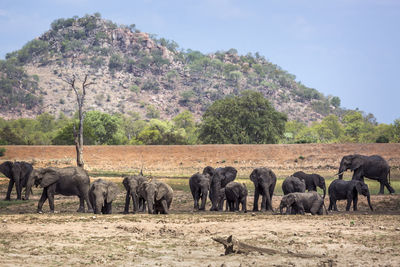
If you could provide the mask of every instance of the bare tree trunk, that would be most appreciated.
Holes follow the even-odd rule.
[[[83,80],[81,91],[80,90],[78,91],[75,85],[76,78],[73,75],[72,79],[68,80],[62,80],[64,81],[70,85],[73,89],[76,95],[76,96],[78,107],[79,125],[78,131],[77,133],[76,129],[74,124],[74,140],[76,148],[77,156],[77,166],[84,168],[83,151],[83,123],[85,114],[84,113],[83,109],[85,96],[86,94],[86,88],[90,85],[95,84],[92,82],[87,82],[88,75],[85,75],[84,82]]]

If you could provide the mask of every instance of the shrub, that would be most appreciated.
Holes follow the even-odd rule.
[[[6,149],[2,147],[1,149],[0,147],[0,157],[4,156],[5,154]]]
[[[122,69],[123,63],[122,59],[119,55],[113,54],[115,55],[112,55],[109,61],[109,69],[111,70],[116,69],[114,70],[118,70]]]

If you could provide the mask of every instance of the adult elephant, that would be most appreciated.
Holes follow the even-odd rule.
[[[45,201],[48,199],[50,208],[50,212],[54,213],[54,195],[61,194],[67,196],[78,196],[80,200],[80,204],[77,212],[85,212],[84,202],[86,202],[88,208],[87,212],[93,212],[92,206],[89,200],[88,192],[90,185],[90,179],[86,171],[79,167],[74,167],[58,168],[50,167],[41,169],[33,170],[29,179],[33,179],[34,183],[36,186],[40,185],[43,190],[41,197],[38,203],[37,213],[42,213],[42,207]]]
[[[308,192],[313,191],[317,191],[317,187],[321,188],[323,191],[323,199],[325,198],[326,194],[326,186],[325,179],[321,176],[318,174],[312,173],[314,174],[307,174],[302,171],[297,171],[299,172],[296,172],[292,175],[301,179],[304,180],[306,187],[306,189]]]
[[[284,195],[286,195],[290,193],[299,192],[305,192],[306,188],[305,182],[299,178],[294,176],[290,176],[286,178],[285,179],[282,184],[282,188]]]
[[[189,186],[193,197],[194,203],[194,210],[199,210],[204,211],[210,186],[210,179],[209,175],[199,174],[201,173],[196,173],[189,178]],[[201,198],[201,204],[199,208],[199,201]]]
[[[254,184],[255,189],[254,196],[254,200],[253,211],[258,211],[258,205],[259,195],[262,195],[261,207],[261,211],[269,210],[273,211],[272,204],[272,198],[274,190],[276,183],[276,176],[272,170],[268,168],[258,168],[254,169],[250,175],[250,179]]]
[[[328,189],[329,194],[330,202],[328,210],[333,210],[337,211],[336,200],[347,200],[346,211],[350,210],[351,203],[353,202],[353,210],[356,211],[357,209],[358,194],[361,194],[367,197],[368,204],[371,210],[373,210],[370,199],[370,194],[368,186],[363,182],[358,180],[344,181],[346,180],[335,179],[330,185]]]
[[[0,166],[0,170],[4,175],[10,179],[5,200],[11,200],[11,195],[12,189],[15,183],[17,195],[17,201],[22,199],[21,194],[22,196],[22,188],[26,188],[24,200],[28,200],[30,195],[33,182],[32,180],[28,180],[33,169],[32,164],[25,162],[18,162],[4,161]]]
[[[287,207],[287,214],[290,210],[295,212],[291,214],[296,214],[298,213],[304,215],[305,212],[311,213],[313,215],[317,214],[319,215],[323,215],[324,200],[315,190],[310,192],[306,192],[302,193],[298,192],[294,193],[290,193],[283,196],[280,205],[280,215],[283,211],[283,208]]]
[[[212,203],[211,211],[222,211],[223,207],[223,202],[221,193],[221,189],[225,187],[228,183],[234,181],[237,175],[237,170],[233,167],[228,166],[223,168],[219,168],[215,169],[209,166],[208,166],[203,169],[203,174],[211,176],[210,185],[210,192],[209,196]]]
[[[379,194],[384,194],[384,187],[385,185],[391,194],[396,192],[391,186],[390,183],[390,167],[384,158],[378,155],[366,156],[364,155],[354,154],[352,155],[347,155],[342,158],[339,169],[339,179],[343,179],[343,174],[346,170],[350,169],[353,173],[352,179],[364,181],[364,177],[371,179],[376,180],[380,182],[380,189]],[[387,180],[389,175],[389,181]]]
[[[139,190],[139,195],[145,199],[147,203],[148,207],[148,214],[157,214],[159,213],[164,214],[168,214],[169,210],[173,197],[173,191],[171,187],[167,184],[162,182],[154,181],[145,181],[140,185]]]
[[[118,186],[114,183],[110,181],[106,181],[101,179],[99,179],[91,184],[89,191],[89,200],[94,210],[94,214],[112,214],[112,203],[116,198],[119,192]]]
[[[133,213],[135,213],[139,211],[145,211],[145,200],[141,197],[139,195],[138,189],[143,182],[147,181],[147,178],[141,175],[135,176],[137,175],[133,175],[131,176],[125,176],[123,180],[123,184],[126,190],[125,206],[124,211],[125,214],[129,213],[130,198],[131,199],[132,197],[133,207]]]

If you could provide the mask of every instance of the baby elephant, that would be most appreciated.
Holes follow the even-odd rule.
[[[298,192],[294,193],[290,193],[283,196],[280,205],[280,212],[282,215],[283,208],[287,207],[287,215],[293,209],[295,213],[294,214],[301,213],[303,216],[305,212],[309,212],[313,215],[317,214],[319,215],[323,215],[323,210],[324,202],[322,197],[316,192],[312,191],[313,192],[302,193]]]
[[[204,211],[210,186],[210,179],[208,175],[204,175],[199,173],[196,173],[190,177],[189,182],[190,189],[193,197],[194,203],[194,210],[199,210]],[[199,208],[199,201],[201,198],[201,204]]]
[[[282,184],[282,188],[284,195],[286,195],[290,193],[299,192],[305,192],[306,188],[305,182],[297,177],[293,176],[289,176],[284,180]]]
[[[145,206],[144,199],[140,197],[139,198],[138,189],[143,182],[147,181],[147,178],[143,176],[139,175],[139,176],[134,175],[132,176],[128,176],[124,177],[123,182],[123,184],[126,190],[126,196],[125,203],[124,214],[128,214],[129,212],[130,199],[132,198],[133,206],[133,213],[140,211],[144,212],[145,210]]]
[[[341,179],[335,179],[330,185],[328,189],[329,194],[330,202],[328,210],[332,210],[332,208],[337,212],[336,200],[343,200],[347,199],[346,211],[350,211],[351,202],[353,202],[353,208],[355,212],[357,209],[358,194],[361,194],[367,197],[368,204],[371,210],[373,210],[370,200],[370,195],[368,187],[364,182],[357,180],[346,181]]]
[[[239,211],[239,204],[243,205],[242,206],[242,210],[243,212],[247,212],[247,206],[246,208],[248,191],[245,183],[231,182],[230,182],[226,185],[225,189],[225,193],[227,204],[229,208],[229,211]]]
[[[89,191],[89,198],[90,202],[93,207],[95,214],[112,214],[112,203],[116,198],[119,192],[118,186],[114,183],[109,181],[101,180],[103,179],[99,179],[91,184]]]
[[[138,191],[140,196],[146,200],[148,207],[148,214],[168,214],[169,210],[173,197],[173,191],[171,187],[167,184],[162,182],[154,181],[144,181],[140,186]]]

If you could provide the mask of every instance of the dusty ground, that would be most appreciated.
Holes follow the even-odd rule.
[[[345,203],[341,200],[338,207],[341,212],[320,216],[303,215],[288,216],[266,213],[192,212],[193,205],[186,178],[159,178],[172,186],[175,193],[170,215],[123,214],[124,196],[120,178],[105,177],[120,185],[122,191],[113,205],[114,215],[99,215],[76,213],[79,201],[74,197],[55,196],[56,214],[49,214],[47,201],[44,206],[45,214],[35,214],[40,189],[35,187],[33,197],[28,201],[0,201],[0,266],[72,265],[145,266],[222,266],[300,266],[400,266],[400,195],[372,195],[375,212],[369,211],[365,199],[360,197],[359,212],[343,212]],[[253,163],[265,163],[264,158],[270,154],[278,167],[275,171],[281,179],[289,172],[301,169],[319,169],[327,173],[334,172],[340,156],[349,152],[338,144],[331,147],[317,146],[310,148],[304,146],[298,147],[282,146],[280,152],[278,147],[216,147],[223,151],[225,162],[216,163],[216,158],[223,158],[211,146],[175,148],[155,147],[154,157],[145,147],[139,147],[149,170],[153,173],[165,173],[171,176],[185,176],[187,172],[198,171],[207,161],[211,166],[236,165],[244,182]],[[116,147],[111,147],[112,152],[104,153],[109,147],[92,147],[85,150],[85,158],[93,173],[104,171],[127,172],[125,167],[132,163],[121,155],[132,155],[128,147],[126,153],[116,152]],[[280,251],[307,254],[314,256],[306,259],[288,255],[263,255],[258,253],[223,256],[223,246],[213,241],[212,237],[226,237],[230,235],[249,244]],[[51,153],[53,149],[47,148],[36,154],[25,147],[7,147],[6,159],[34,159],[38,166],[67,164],[60,155],[64,153],[72,160],[71,147],[64,147],[64,152]],[[366,154],[383,154],[394,166],[394,189],[400,193],[398,167],[400,146],[366,146],[353,147]],[[0,177],[0,198],[4,198],[8,181]],[[158,162],[162,149],[170,149],[170,157],[164,156],[164,162]],[[273,196],[273,207],[277,209],[281,196],[277,187],[277,196]],[[185,153],[193,148],[205,150],[194,157]],[[185,167],[197,161],[199,156],[205,158],[191,169]],[[248,208],[252,207],[252,188],[250,188]],[[234,157],[243,154],[236,164]],[[242,153],[244,148],[249,151],[247,155]],[[99,154],[105,155],[108,160],[104,160]],[[250,159],[244,156],[258,155]],[[179,161],[179,148],[181,159],[188,159]],[[301,154],[306,159],[298,159]],[[20,150],[28,153],[18,154]],[[304,167],[295,166],[296,162]],[[89,150],[95,157],[89,156]],[[175,171],[168,171],[168,166]]]

